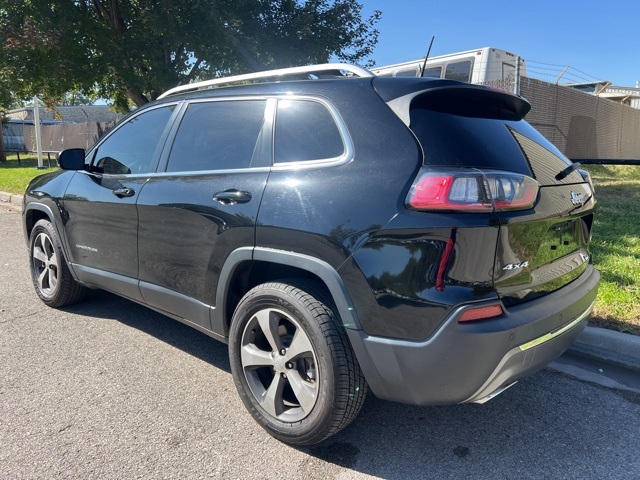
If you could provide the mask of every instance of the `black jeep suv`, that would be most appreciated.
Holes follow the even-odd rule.
[[[340,430],[356,417],[369,388],[380,398],[420,405],[484,402],[556,358],[574,341],[583,328],[596,298],[599,274],[592,266],[588,250],[595,203],[591,181],[523,119],[531,106],[519,96],[448,80],[413,78],[379,78],[360,68],[329,65],[268,72],[178,87],[128,116],[86,154],[83,150],[66,150],[58,157],[62,170],[36,178],[27,188],[23,216],[35,290],[44,303],[56,308],[81,300],[87,287],[104,289],[150,307],[228,344],[233,378],[248,411],[272,436],[297,445],[315,444]]]

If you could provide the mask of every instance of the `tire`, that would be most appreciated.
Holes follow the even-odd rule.
[[[51,222],[44,220],[38,220],[31,232],[29,246],[31,273],[33,283],[37,294],[46,305],[56,308],[76,303],[84,298],[87,289],[75,281],[69,270],[62,252],[60,239]]]
[[[335,313],[330,298],[317,283],[306,280],[291,279],[257,286],[244,296],[234,312],[229,337],[230,363],[235,385],[246,407],[253,417],[269,434],[286,443],[303,446],[316,444],[346,427],[358,414],[366,396],[367,386],[343,327]]]

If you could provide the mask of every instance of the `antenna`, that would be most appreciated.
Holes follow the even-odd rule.
[[[436,36],[432,36],[432,38],[426,55],[424,60],[422,68],[420,73],[420,77],[423,77],[425,69],[426,69],[426,65],[435,37]]]

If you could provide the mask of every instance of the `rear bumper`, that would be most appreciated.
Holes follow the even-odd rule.
[[[473,402],[482,403],[520,379],[541,369],[558,357],[573,343],[584,328],[595,302],[600,274],[590,265],[582,276],[564,288],[536,300],[512,307],[499,319],[459,324],[457,320],[464,306],[453,312],[427,340],[418,342],[371,336],[360,330],[347,330],[363,372],[374,394],[383,399],[420,405],[451,404]]]

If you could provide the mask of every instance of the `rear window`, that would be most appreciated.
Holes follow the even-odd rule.
[[[411,122],[410,127],[423,147],[425,157],[424,164],[434,166],[449,166],[507,170],[531,176],[532,172],[524,155],[507,126],[527,136],[528,129],[534,129],[524,121],[519,122],[461,116],[418,108],[413,108],[411,112]]]
[[[423,164],[433,166],[448,166],[511,171],[533,177],[543,185],[553,185],[559,183],[580,183],[583,179],[578,172],[574,172],[561,181],[556,180],[555,176],[571,164],[558,150],[533,127],[524,120],[519,121],[473,117],[467,117],[421,108],[412,108],[411,113],[411,128],[422,145],[425,157]]]

